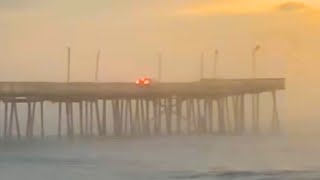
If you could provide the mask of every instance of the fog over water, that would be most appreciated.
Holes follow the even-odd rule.
[[[5,179],[68,179],[72,180],[97,179],[171,179],[276,179],[312,179],[320,176],[320,167],[318,155],[320,147],[315,140],[290,137],[236,137],[192,136],[184,137],[119,138],[113,138],[94,140],[57,141],[53,139],[44,141],[20,142],[8,142],[0,149],[0,167],[1,177]]]
[[[149,0],[114,0],[61,0],[49,1],[31,0],[27,1],[13,0],[0,0],[0,81],[37,81],[62,82],[66,81],[66,46],[71,47],[71,81],[94,81],[96,52],[101,51],[99,82],[134,82],[138,76],[157,76],[157,53],[163,53],[163,81],[180,82],[199,81],[200,56],[204,52],[204,77],[212,78],[214,50],[219,49],[218,78],[251,78],[251,52],[257,44],[262,47],[257,53],[257,78],[286,78],[286,90],[278,93],[280,120],[283,133],[279,136],[256,136],[231,137],[210,135],[206,136],[142,137],[78,139],[74,140],[58,140],[55,136],[57,129],[57,104],[45,103],[45,129],[48,136],[44,139],[15,141],[0,139],[0,179],[14,180],[21,179],[31,180],[50,179],[140,179],[305,179],[314,179],[320,177],[320,160],[318,155],[320,148],[318,141],[320,129],[319,117],[320,97],[319,72],[320,4],[318,0],[298,0],[294,1],[278,0]],[[261,121],[265,131],[270,127],[271,113],[271,94],[262,94],[261,99]],[[21,127],[25,128],[26,112],[25,107],[19,105]],[[251,109],[249,96],[246,100],[246,123],[251,121]],[[0,108],[0,129],[3,123],[3,107],[1,103]],[[36,123],[36,134],[39,134],[39,123]]]

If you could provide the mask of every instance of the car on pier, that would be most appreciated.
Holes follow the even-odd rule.
[[[135,83],[137,86],[141,86],[145,87],[146,86],[150,86],[152,82],[151,78],[147,77],[143,77],[138,79],[137,79]]]

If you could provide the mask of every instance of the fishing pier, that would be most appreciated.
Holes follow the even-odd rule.
[[[273,103],[270,109],[270,130],[275,133],[280,131],[280,123],[277,102],[277,92],[285,89],[285,79],[204,79],[195,82],[181,83],[168,83],[162,82],[150,84],[149,86],[138,86],[134,83],[71,82],[67,83],[51,82],[0,82],[0,117],[0,133],[3,138],[15,137],[20,138],[24,137],[31,138],[38,134],[42,137],[47,136],[46,123],[50,120],[43,117],[46,111],[44,103],[53,103],[57,108],[57,116],[49,119],[57,122],[57,127],[49,127],[56,129],[56,135],[69,137],[80,136],[136,136],[200,134],[241,135],[245,133],[261,133],[261,126],[259,118],[259,110],[261,102],[260,94],[269,93]],[[252,102],[252,115],[250,128],[246,128],[247,119],[245,109],[246,103],[245,99],[253,96],[257,97]],[[25,115],[21,115],[21,108],[24,108]],[[35,129],[35,124],[41,128]]]

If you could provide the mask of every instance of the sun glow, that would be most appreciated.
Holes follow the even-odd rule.
[[[230,2],[220,1],[222,2],[210,2],[194,4],[180,9],[177,12],[178,15],[193,16],[204,16],[217,15],[226,14],[230,15],[235,14],[245,14],[264,13],[268,12],[275,11],[279,5],[284,4],[292,4],[304,6],[309,8],[316,9],[320,8],[320,1],[316,0],[298,0],[294,1],[282,0],[242,0],[240,1],[230,0]]]
[[[219,14],[239,14],[254,13],[266,11],[271,10],[273,6],[269,3],[264,3],[261,1],[250,1],[246,0],[241,2],[237,1],[232,3],[206,3],[198,4],[180,9],[178,12],[179,15],[186,15],[205,16]]]

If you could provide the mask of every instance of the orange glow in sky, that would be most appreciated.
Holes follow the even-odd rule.
[[[196,3],[192,5],[178,10],[177,13],[179,15],[187,15],[204,16],[220,14],[240,14],[257,13],[261,13],[268,12],[276,10],[277,6],[283,4],[287,4],[293,7],[288,8],[304,8],[302,7],[316,9],[320,7],[320,0],[298,0],[294,1],[280,0],[230,0],[228,1],[214,1],[212,2],[208,1],[201,3]]]

